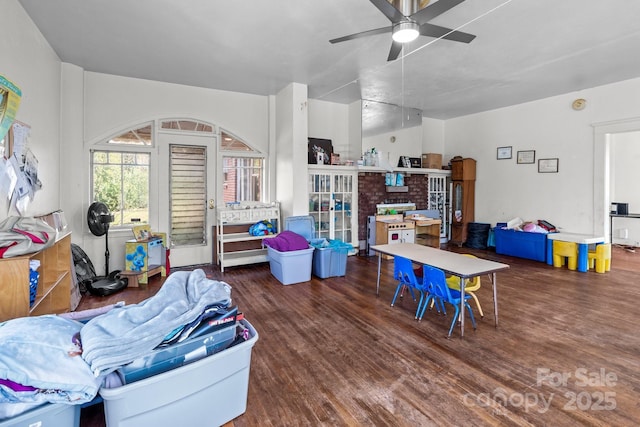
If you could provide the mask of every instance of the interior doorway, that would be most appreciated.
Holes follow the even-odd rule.
[[[616,136],[633,132],[640,132],[640,118],[629,119],[610,122],[598,123],[593,125],[594,129],[594,204],[593,209],[594,227],[593,234],[604,235],[607,242],[612,243],[610,237],[612,235],[611,224],[609,218],[610,207],[612,202],[617,201],[611,199],[613,154],[614,153],[613,146],[616,140]]]

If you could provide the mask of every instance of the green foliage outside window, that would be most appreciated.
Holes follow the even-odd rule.
[[[144,153],[93,151],[93,201],[99,201],[105,203],[114,216],[114,226],[148,223],[149,215],[149,164],[150,154]]]

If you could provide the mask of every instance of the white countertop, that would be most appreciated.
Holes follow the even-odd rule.
[[[546,235],[549,240],[557,240],[569,242],[573,242],[581,244],[590,244],[601,243],[605,240],[604,236],[591,235],[587,234],[572,233],[564,232],[557,233],[550,233]]]

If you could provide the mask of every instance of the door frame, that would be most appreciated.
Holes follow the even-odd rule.
[[[203,264],[211,264],[213,260],[214,243],[212,230],[215,225],[215,206],[217,194],[216,180],[218,136],[214,133],[177,132],[158,129],[157,133],[158,149],[158,155],[160,170],[164,169],[166,173],[158,173],[159,182],[158,209],[160,213],[158,218],[160,230],[166,229],[169,242],[168,246],[171,250],[171,265],[176,267]],[[201,146],[206,147],[207,205],[205,223],[206,245],[196,245],[178,248],[171,247],[170,238],[169,166],[170,155],[169,150],[170,145]]]

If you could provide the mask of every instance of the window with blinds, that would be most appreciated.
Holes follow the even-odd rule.
[[[206,244],[206,198],[207,190],[206,186],[207,178],[206,162],[207,156],[206,147],[198,146],[170,145],[170,239],[172,247]]]

